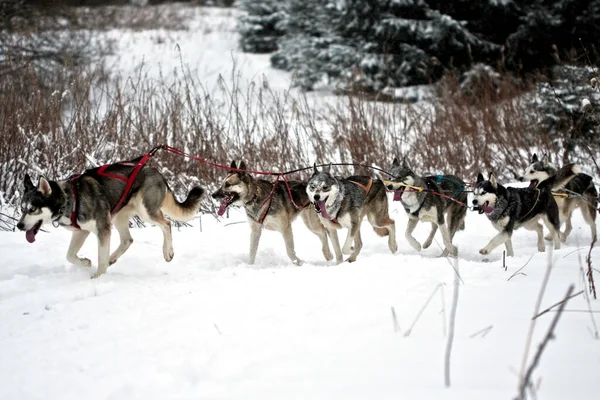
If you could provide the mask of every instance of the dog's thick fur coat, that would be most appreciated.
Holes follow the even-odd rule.
[[[93,277],[97,277],[105,273],[109,265],[114,264],[133,242],[129,229],[129,220],[135,214],[143,220],[158,225],[163,232],[163,255],[166,262],[171,261],[174,255],[170,222],[164,217],[164,213],[176,221],[188,221],[198,212],[203,189],[199,187],[193,188],[183,203],[177,202],[165,179],[154,167],[145,166],[138,173],[120,208],[111,214],[124,192],[126,183],[121,180],[100,175],[97,168],[87,170],[77,178],[73,179],[54,181],[41,177],[37,186],[33,184],[29,176],[25,176],[24,183],[25,189],[22,201],[22,216],[17,225],[18,229],[26,231],[27,240],[33,242],[37,233],[43,224],[51,223],[64,227],[73,231],[70,245],[67,254],[67,260],[76,265],[89,267],[93,264],[88,258],[79,258],[78,253],[91,231],[98,236],[98,268]],[[131,164],[117,164],[109,165],[105,172],[126,177],[134,170]],[[111,228],[113,223],[120,236],[120,246],[110,255]],[[81,229],[71,226],[71,215],[75,204],[76,222]]]
[[[294,181],[288,181],[292,197],[290,198],[285,182],[279,181],[275,184],[263,179],[256,179],[246,172],[246,165],[243,161],[237,166],[235,160],[231,164],[232,170],[224,179],[220,188],[211,197],[222,201],[218,214],[222,215],[230,205],[244,207],[250,227],[250,241],[249,264],[254,264],[263,227],[267,229],[280,232],[284,239],[287,255],[295,265],[301,265],[302,261],[296,256],[292,228],[292,223],[299,214],[309,230],[319,237],[322,245],[322,251],[326,261],[333,258],[329,248],[326,231],[311,207],[306,194],[306,183]]]

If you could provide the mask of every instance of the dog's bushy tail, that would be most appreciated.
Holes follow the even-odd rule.
[[[541,189],[546,188],[552,190],[558,190],[563,188],[570,181],[582,171],[578,165],[571,163],[573,164],[568,164],[557,170],[556,174],[545,180],[541,182],[537,187]]]
[[[200,205],[201,197],[204,193],[204,189],[200,187],[193,187],[185,201],[181,202],[177,201],[170,189],[168,189],[164,200],[161,206],[161,210],[171,218],[176,221],[183,222],[190,220],[198,212]]]

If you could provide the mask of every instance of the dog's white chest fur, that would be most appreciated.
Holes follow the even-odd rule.
[[[511,217],[507,216],[503,218],[494,223],[494,226],[497,230],[502,231],[506,227],[510,220],[510,218]]]
[[[411,192],[407,193],[405,192],[402,198],[402,202],[404,207],[409,210],[409,213],[413,213],[417,211],[420,206],[420,203],[418,198],[417,193]]]

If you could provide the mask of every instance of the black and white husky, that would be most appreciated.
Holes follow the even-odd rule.
[[[598,204],[598,193],[595,187],[591,176],[583,173],[580,173],[564,186],[564,196],[561,195],[555,196],[559,211],[559,217],[561,224],[565,222],[565,231],[560,233],[561,241],[566,242],[569,235],[572,230],[572,224],[571,219],[573,211],[578,207],[581,211],[586,223],[590,226],[592,241],[595,242],[597,238],[596,221],[595,223]],[[527,167],[524,173],[519,179],[521,181],[531,181],[530,187],[535,187],[540,183],[557,174],[557,169],[554,165],[550,163],[547,156],[543,156],[540,161],[535,153],[531,160],[531,164]],[[553,186],[553,190],[558,190],[559,188]]]
[[[488,254],[499,245],[505,244],[508,257],[514,255],[511,237],[514,230],[522,227],[536,232],[538,236],[538,250],[542,253],[545,249],[542,225],[537,221],[541,218],[549,230],[556,250],[560,248],[559,231],[560,224],[558,207],[552,193],[552,188],[560,188],[565,185],[579,173],[579,168],[572,163],[558,170],[555,175],[541,183],[535,188],[521,188],[505,187],[498,183],[493,172],[486,181],[482,174],[478,175],[476,186],[473,193],[472,204],[481,214],[485,214],[499,232],[485,247],[480,250],[480,254]]]

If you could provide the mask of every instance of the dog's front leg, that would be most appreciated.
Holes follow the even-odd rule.
[[[489,254],[495,248],[511,239],[511,233],[503,230],[492,238],[488,245],[483,248],[479,251],[480,254],[485,255]],[[506,254],[510,256],[513,254]],[[512,242],[511,245],[512,248]]]
[[[431,245],[438,228],[438,226],[436,223],[432,222],[431,223],[431,230],[429,235],[424,243],[423,242],[422,248],[425,249],[426,249]]]
[[[91,267],[92,264],[90,259],[86,258],[81,258],[77,255],[82,246],[89,235],[90,231],[80,230],[72,231],[72,235],[66,259],[72,264],[84,267]]]
[[[250,240],[250,244],[249,259],[248,263],[252,266],[255,262],[256,256],[259,243],[262,231],[262,225],[253,220],[249,219],[249,223],[251,231]]]
[[[294,240],[291,225],[286,225],[281,232],[284,239],[287,254],[294,264],[300,266],[303,262],[296,256],[295,251]]]
[[[327,231],[330,239],[331,239],[332,245],[333,246],[336,259],[336,263],[339,264],[343,262],[343,257],[339,241],[337,230],[335,227],[326,227]]]
[[[106,273],[109,263],[110,249],[110,245],[111,227],[109,224],[107,227],[103,227],[98,229],[98,269],[92,278],[97,278],[105,273]]]
[[[457,254],[457,248],[452,243],[449,231],[447,225],[443,222],[438,225],[441,232],[445,248],[442,254],[444,257],[449,255],[454,256],[458,255]]]
[[[354,239],[354,248],[352,253],[348,259],[347,261],[350,263],[356,261],[358,254],[359,254],[362,247],[362,240],[360,230],[360,224],[357,224],[359,227],[356,231]]]
[[[407,228],[405,233],[405,237],[409,243],[415,250],[420,251],[421,251],[421,246],[419,242],[414,238],[412,234],[418,223],[418,219],[409,217]]]

